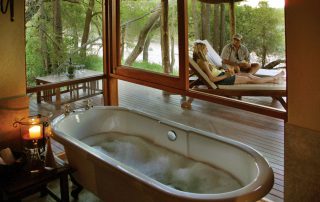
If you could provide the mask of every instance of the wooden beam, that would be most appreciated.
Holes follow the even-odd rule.
[[[103,71],[107,78],[109,77],[110,73],[110,65],[111,67],[110,61],[111,55],[109,49],[110,51],[110,45],[109,41],[110,37],[110,33],[108,31],[110,28],[110,19],[109,4],[108,0],[106,0],[106,1],[103,5],[103,19],[102,23],[103,27]],[[108,105],[108,88],[106,80],[103,80],[102,84],[103,88],[103,95],[104,105]]]
[[[185,90],[189,89],[189,68],[184,68],[188,66],[189,62],[188,57],[189,53],[188,46],[188,24],[189,20],[188,15],[188,1],[179,1],[177,9],[178,11],[177,15],[179,16],[178,19],[178,36],[179,62],[179,76],[180,80],[179,83],[181,83],[181,89]]]
[[[106,6],[108,11],[108,30],[105,30],[104,35],[108,44],[107,49],[108,54],[106,54],[107,58],[107,65],[106,69],[107,75],[107,80],[103,83],[105,88],[104,89],[104,105],[111,105],[115,106],[119,104],[118,99],[118,79],[111,76],[116,70],[117,65],[120,64],[121,59],[120,41],[121,36],[119,36],[120,30],[120,2],[118,1],[110,0],[106,2]]]
[[[110,77],[110,78],[105,81],[106,83],[106,94],[104,96],[105,105],[118,106],[119,104],[118,87],[118,79]]]

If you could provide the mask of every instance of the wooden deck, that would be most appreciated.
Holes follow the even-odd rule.
[[[284,124],[283,120],[273,118],[241,110],[199,100],[194,100],[192,104],[192,110],[185,110],[180,108],[180,104],[181,96],[177,95],[164,95],[162,91],[121,81],[119,83],[119,105],[125,107],[132,108],[164,118],[200,129],[218,134],[244,143],[258,150],[268,161],[272,167],[275,175],[275,183],[273,188],[265,198],[271,201],[279,202],[283,201],[284,179]],[[54,116],[60,114],[62,110],[56,110],[53,105],[45,103],[38,105],[34,97],[30,100],[30,110],[35,112],[48,111],[54,112]],[[258,101],[259,102],[281,107],[281,104],[274,102],[271,98],[270,100],[253,98],[244,98]],[[103,105],[102,95],[93,98],[94,105]],[[62,152],[64,147],[54,142],[53,148],[56,153]],[[83,101],[78,101],[72,104],[72,108],[78,108],[84,105]]]

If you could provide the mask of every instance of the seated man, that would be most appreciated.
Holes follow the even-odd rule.
[[[199,66],[212,82],[219,85],[223,85],[246,84],[251,84],[274,83],[279,83],[279,79],[284,75],[283,71],[274,76],[268,77],[263,77],[263,78],[255,76],[250,73],[239,73],[235,74],[230,68],[227,71],[223,70],[219,70],[216,66],[212,64],[208,61],[207,56],[208,51],[206,45],[202,42],[197,42],[194,44],[193,51],[193,59]]]
[[[233,34],[233,39],[232,43],[227,44],[223,49],[221,55],[223,66],[226,70],[231,68],[235,70],[234,71],[239,73],[242,72],[251,73],[249,74],[254,74],[259,70],[260,66],[258,63],[250,63],[250,55],[248,50],[245,46],[241,44],[242,36],[239,34],[235,34],[234,36]]]

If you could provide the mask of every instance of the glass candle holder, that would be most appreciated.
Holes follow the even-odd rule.
[[[20,136],[21,138],[23,151],[26,153],[27,159],[31,173],[41,169],[43,160],[43,155],[45,151],[46,139],[47,138],[45,133],[46,129],[47,126],[48,128],[48,117],[43,116],[39,114],[35,116],[33,116],[25,117],[18,121],[14,122],[14,127],[16,127],[20,126]]]

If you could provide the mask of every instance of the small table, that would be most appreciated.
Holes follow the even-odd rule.
[[[57,168],[50,170],[45,170],[45,169],[38,173],[31,173],[25,170],[22,170],[16,173],[12,176],[10,176],[4,180],[1,179],[0,186],[0,201],[19,201],[23,198],[35,193],[40,192],[42,196],[48,194],[57,201],[65,202],[69,201],[68,176],[73,170],[66,164],[57,163]],[[61,198],[57,197],[57,195],[47,188],[47,184],[56,179],[60,179],[60,192]]]
[[[78,84],[83,83],[82,88],[83,86],[83,90],[87,90],[90,97],[91,96],[95,95],[96,91],[102,92],[102,90],[99,90],[99,86],[97,81],[86,82],[82,81],[84,79],[90,77],[103,75],[103,73],[101,72],[96,71],[87,69],[80,71],[75,72],[75,77],[71,79],[67,77],[67,75],[66,74],[56,75],[51,75],[40,77],[36,77],[36,84],[38,85],[52,83],[58,83],[67,81],[72,80],[78,80],[78,83],[73,85],[67,86],[68,90],[61,92],[60,87],[56,87],[54,91],[50,90],[45,90],[43,93],[43,97],[45,97],[45,101],[52,102],[52,96],[56,95],[56,107],[60,109],[61,101],[61,93],[66,92],[70,92],[70,101],[73,97],[75,101],[76,100],[80,99],[79,94],[79,88]],[[37,103],[41,103],[41,92],[40,90],[37,94]],[[73,94],[74,89],[75,93]]]

